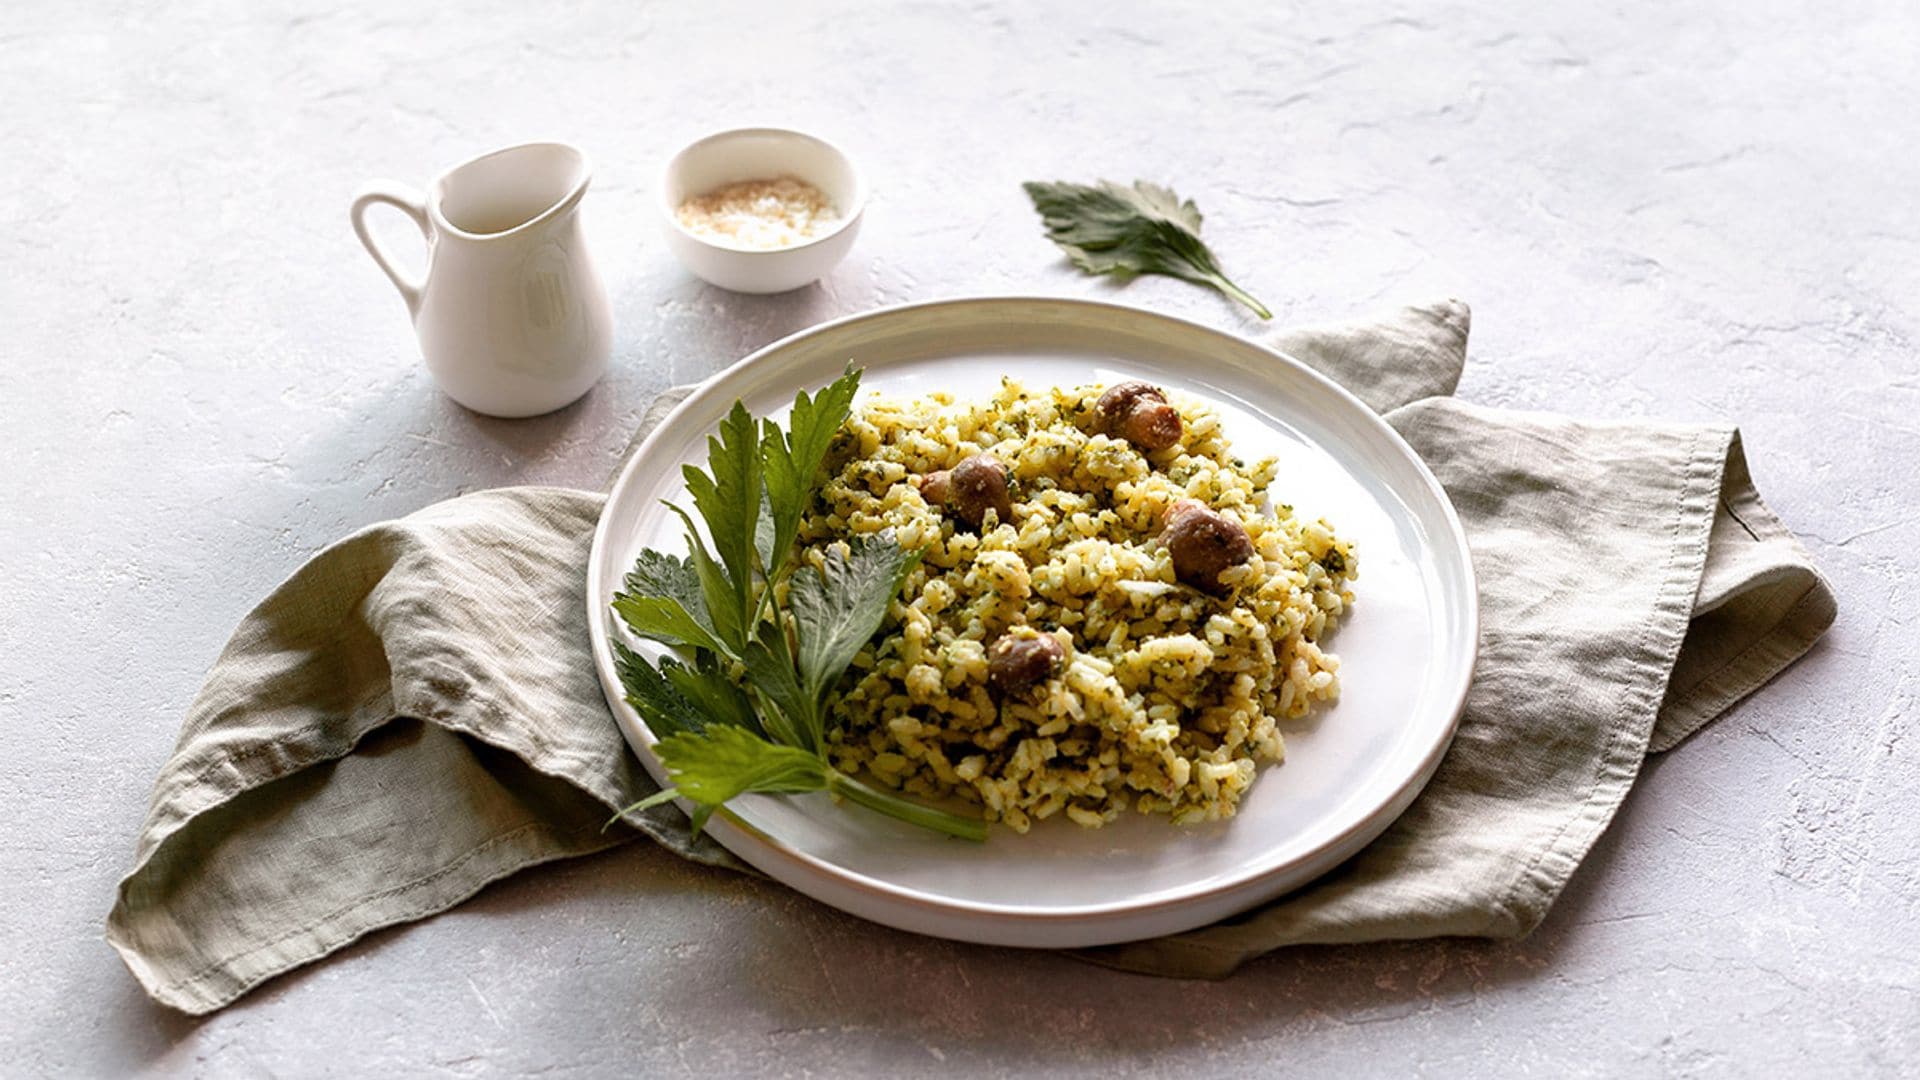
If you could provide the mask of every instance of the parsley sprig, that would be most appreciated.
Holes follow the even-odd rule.
[[[1029,182],[1022,185],[1042,219],[1050,239],[1065,252],[1076,267],[1090,274],[1113,274],[1128,278],[1142,274],[1162,274],[1211,287],[1247,306],[1262,319],[1272,318],[1268,308],[1225,276],[1214,256],[1199,237],[1202,217],[1192,200],[1182,201],[1173,190],[1140,180],[1129,187],[1104,180],[1093,186],[1064,182]]]
[[[801,518],[817,492],[829,445],[849,414],[861,374],[852,368],[815,396],[799,393],[786,429],[770,419],[755,419],[738,400],[708,442],[707,469],[687,465],[682,472],[705,535],[685,508],[667,504],[683,521],[689,555],[676,556],[649,549],[641,553],[611,607],[634,634],[674,650],[654,663],[616,639],[616,665],[629,701],[659,740],[654,747],[673,785],[625,810],[635,813],[678,797],[693,802],[696,833],[719,807],[739,794],[825,791],[897,819],[967,839],[985,839],[985,822],[914,803],[835,770],[825,757],[834,688],[859,651],[871,640],[921,553],[904,551],[890,532],[852,540],[844,553],[830,550],[818,567],[794,556]]]

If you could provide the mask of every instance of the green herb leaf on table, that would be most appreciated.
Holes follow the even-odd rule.
[[[1192,200],[1183,201],[1170,189],[1139,180],[1129,187],[1103,180],[1094,186],[1063,182],[1027,182],[1022,186],[1042,218],[1050,239],[1066,253],[1075,266],[1088,273],[1121,275],[1160,274],[1211,287],[1248,307],[1262,319],[1272,318],[1269,309],[1226,277],[1213,254],[1199,238],[1202,217]]]

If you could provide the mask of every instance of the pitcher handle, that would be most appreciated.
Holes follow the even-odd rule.
[[[413,220],[424,238],[431,238],[431,231],[424,195],[410,186],[390,181],[376,181],[363,188],[353,201],[350,212],[352,224],[356,234],[378,266],[389,278],[400,293],[411,315],[418,315],[424,281],[409,278],[400,271],[373,237],[366,224],[366,212],[376,204],[385,204],[401,210]]]

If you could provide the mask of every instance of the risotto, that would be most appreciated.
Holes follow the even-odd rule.
[[[1300,521],[1286,504],[1265,505],[1278,463],[1236,459],[1214,412],[1199,401],[1138,384],[1033,390],[1007,379],[989,400],[959,401],[944,393],[911,400],[874,398],[855,408],[828,457],[830,476],[801,526],[802,558],[820,560],[829,544],[890,529],[901,545],[925,550],[873,642],[845,675],[830,755],[834,766],[914,795],[976,804],[987,818],[1024,833],[1034,821],[1060,815],[1086,827],[1108,823],[1129,809],[1186,822],[1229,818],[1262,764],[1285,756],[1278,723],[1337,697],[1337,658],[1320,647],[1352,600],[1356,553],[1322,521]]]

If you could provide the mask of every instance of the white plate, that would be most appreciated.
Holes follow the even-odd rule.
[[[1190,827],[1133,814],[1097,831],[1050,819],[1023,836],[997,827],[984,845],[949,839],[819,795],[742,797],[708,826],[719,843],[771,876],[832,906],[891,926],[961,940],[1032,947],[1081,947],[1164,935],[1217,921],[1299,887],[1359,850],[1405,809],[1426,782],[1449,745],[1477,650],[1477,601],[1466,542],[1453,509],[1435,479],[1396,433],[1350,394],[1296,361],[1254,343],[1188,322],[1121,306],[1058,299],[982,298],[896,307],[825,324],[764,348],[702,385],[653,432],[622,472],[606,505],[591,552],[587,596],[593,651],[610,706],[646,768],[663,780],[651,733],[624,700],[608,643],[611,598],[639,550],[648,546],[684,552],[679,523],[660,503],[686,500],[679,465],[705,462],[705,439],[737,397],[758,415],[784,415],[797,389],[824,386],[850,361],[864,368],[863,393],[985,395],[1010,374],[1037,388],[1139,377],[1204,398],[1217,408],[1241,457],[1280,456],[1273,497],[1326,520],[1358,546],[1356,604],[1327,644],[1341,659],[1340,703],[1286,728],[1287,760],[1265,767],[1233,820]]]

